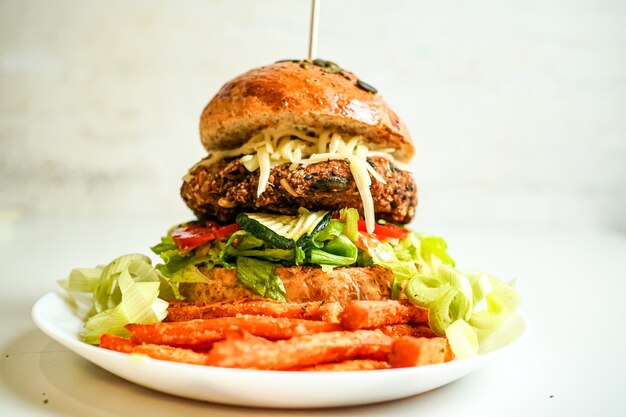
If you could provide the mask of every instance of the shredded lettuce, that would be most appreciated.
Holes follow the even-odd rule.
[[[144,255],[132,254],[118,257],[103,268],[88,269],[82,268],[74,269],[67,280],[59,282],[61,286],[67,291],[69,299],[75,299],[76,295],[80,293],[92,295],[91,310],[86,314],[84,327],[86,331],[80,335],[81,340],[91,344],[98,344],[100,335],[106,333],[120,335],[127,335],[124,325],[131,323],[152,323],[160,321],[165,317],[168,303],[164,298],[175,296],[176,292],[158,270],[152,267],[150,259]]]

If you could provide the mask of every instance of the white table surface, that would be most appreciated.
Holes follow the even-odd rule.
[[[171,224],[186,219],[128,218],[23,218],[13,221],[5,213],[0,219],[0,266],[2,270],[0,300],[0,416],[178,416],[310,416],[426,415],[449,416],[622,416],[626,415],[626,364],[625,305],[626,283],[626,235],[606,232],[547,232],[528,230],[430,229],[447,237],[451,253],[462,267],[478,267],[497,274],[504,279],[517,278],[518,289],[523,298],[523,310],[530,320],[531,332],[524,342],[486,367],[458,381],[428,393],[397,401],[367,406],[325,410],[263,410],[217,405],[168,396],[131,384],[91,364],[54,342],[35,327],[30,318],[30,308],[40,296],[55,289],[55,279],[64,278],[72,267],[102,264],[121,254],[135,252],[149,253],[149,248]]]

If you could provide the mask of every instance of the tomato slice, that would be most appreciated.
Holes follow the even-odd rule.
[[[240,228],[239,224],[235,223],[233,224],[224,226],[214,230],[215,238],[218,239],[231,238],[229,237],[240,229]]]
[[[215,239],[222,239],[230,237],[235,232],[240,229],[238,224],[233,224],[225,226],[221,226],[214,222],[207,222],[205,226],[194,224],[184,226],[174,230],[170,235],[180,250],[188,250],[193,249]]]
[[[373,235],[377,236],[378,238],[383,240],[388,239],[400,239],[404,237],[409,233],[408,230],[393,224],[379,225],[381,224],[376,223]],[[364,220],[358,220],[358,230],[361,232],[367,233],[366,224]]]

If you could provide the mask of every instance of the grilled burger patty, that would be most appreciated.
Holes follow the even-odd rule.
[[[349,162],[342,160],[333,160],[290,169],[290,164],[285,164],[274,167],[271,171],[267,188],[258,198],[256,194],[259,177],[259,170],[250,172],[236,159],[225,159],[209,166],[199,164],[190,171],[181,188],[181,196],[197,217],[208,219],[215,218],[224,222],[232,222],[241,211],[258,211],[288,214],[296,214],[299,207],[305,207],[310,210],[337,210],[347,207],[355,207],[363,215],[361,198],[350,170]],[[379,156],[367,159],[371,166],[385,179],[386,185],[373,179],[371,189],[376,217],[390,222],[406,224],[412,220],[417,203],[417,189],[411,174],[396,167],[386,159]]]

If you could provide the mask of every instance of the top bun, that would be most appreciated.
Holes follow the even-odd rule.
[[[261,130],[285,124],[297,128],[327,129],[346,134],[360,135],[375,143],[396,149],[394,159],[407,163],[414,153],[411,137],[405,125],[386,103],[373,87],[359,80],[355,75],[340,68],[332,62],[317,59],[313,61],[280,61],[271,65],[253,69],[226,83],[204,109],[200,122],[201,141],[207,151],[231,149],[240,146]]]

